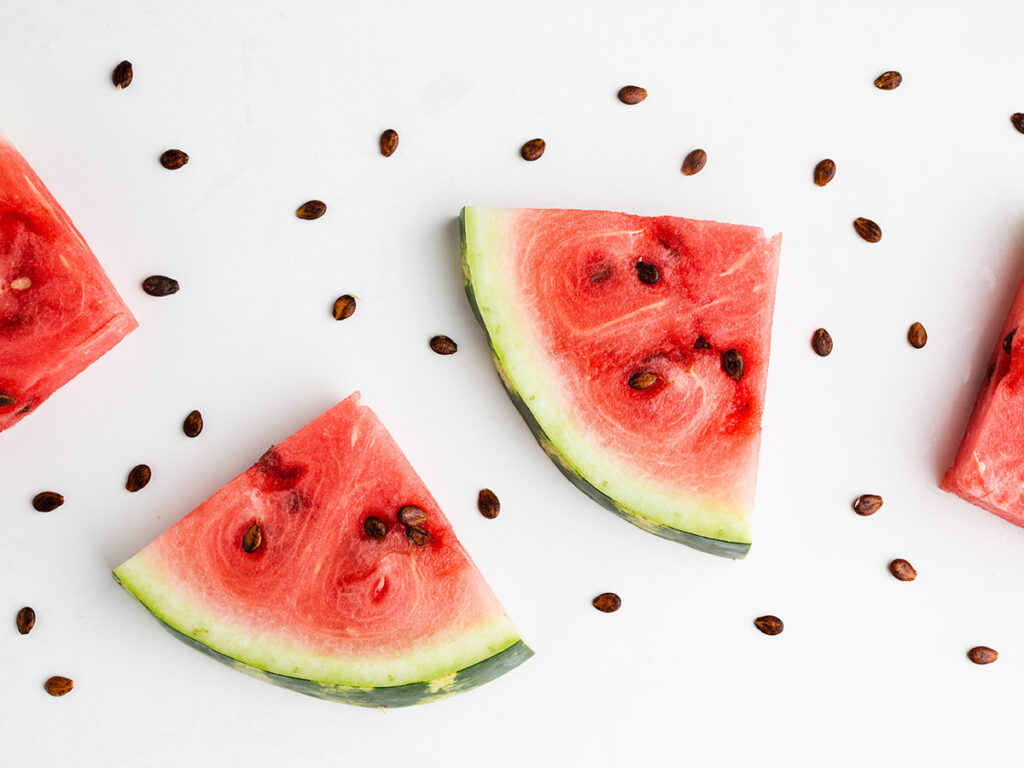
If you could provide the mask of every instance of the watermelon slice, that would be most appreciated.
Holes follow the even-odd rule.
[[[0,432],[10,427],[117,344],[138,325],[72,221],[17,150],[0,133]]]
[[[1024,336],[1017,332],[1024,323],[1024,280],[1022,280],[988,364],[987,373],[966,431],[953,463],[942,479],[940,487],[1019,526],[1024,526],[1024,350]]]
[[[502,675],[532,655],[451,529],[450,524],[389,433],[356,393],[265,453],[261,459],[114,572],[115,578],[175,634],[216,658],[253,675],[314,696],[367,706],[409,706],[463,692]],[[407,504],[427,512],[428,520],[409,532],[396,515]],[[382,521],[386,534],[373,530],[372,516]]]
[[[464,208],[461,217],[464,278],[469,299],[489,341],[503,383],[544,449],[565,475],[592,498],[643,529],[714,554],[741,558],[749,549],[770,338],[781,235],[768,240],[759,228],[668,217],[650,218],[611,212],[568,210],[507,210]]]

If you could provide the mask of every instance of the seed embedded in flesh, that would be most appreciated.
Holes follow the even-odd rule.
[[[305,220],[315,220],[320,218],[326,213],[327,207],[323,201],[317,200],[309,200],[298,207],[295,213],[297,218]]]
[[[815,185],[822,187],[831,182],[835,175],[836,171],[836,163],[832,160],[827,158],[820,161],[815,167],[813,177]]]
[[[34,626],[36,618],[35,611],[30,607],[25,606],[19,610],[16,617],[16,624],[19,634],[26,635],[31,631]]]
[[[881,496],[874,494],[864,494],[857,497],[853,502],[852,507],[857,514],[863,516],[870,516],[879,510],[883,504],[883,500]]]
[[[705,166],[707,161],[707,153],[702,149],[695,149],[685,156],[681,169],[682,175],[690,176],[694,175],[701,171]]]
[[[424,510],[414,505],[404,505],[399,509],[397,517],[402,524],[408,526],[421,526],[426,523],[429,517],[428,513]]]
[[[852,222],[856,232],[861,238],[870,243],[876,243],[880,241],[882,237],[882,232],[880,226],[872,220],[863,217],[859,217]]]
[[[642,261],[638,261],[635,266],[637,276],[641,283],[648,285],[653,285],[659,282],[660,277],[660,273],[657,267],[653,263]]]
[[[618,98],[623,104],[630,105],[635,105],[640,103],[646,99],[648,95],[646,89],[639,86],[632,85],[628,85],[621,88],[618,92]]]
[[[144,488],[150,482],[152,475],[151,468],[145,464],[139,464],[132,468],[128,476],[125,487],[130,492],[136,492]]]
[[[969,660],[975,664],[983,665],[992,663],[998,659],[998,652],[990,647],[984,646],[977,646],[970,649],[967,654]]]
[[[771,636],[780,634],[784,630],[784,625],[781,619],[773,615],[767,615],[756,618],[754,622],[755,627],[764,634]]]
[[[41,512],[51,512],[64,504],[65,500],[61,494],[51,491],[44,491],[37,494],[32,501],[32,505],[35,510]]]
[[[1017,329],[1015,328],[1009,332],[1003,340],[1002,345],[1003,350],[1007,354],[1011,354],[1012,344]]]
[[[479,491],[477,505],[481,515],[488,519],[493,519],[497,517],[500,511],[500,501],[494,492],[487,488],[485,488]]]
[[[616,593],[610,592],[606,592],[597,596],[593,599],[592,604],[597,610],[606,613],[611,613],[617,611],[621,606],[621,599]]]
[[[346,319],[352,316],[356,309],[356,300],[353,296],[345,294],[339,297],[334,303],[332,313],[333,318],[338,321]]]
[[[181,168],[189,162],[189,155],[180,149],[169,149],[160,155],[160,163],[165,169],[172,170],[176,170]]]
[[[410,526],[406,528],[406,536],[417,546],[423,546],[433,539],[432,535],[422,527],[418,526]]]
[[[183,431],[185,435],[191,438],[197,437],[202,431],[204,424],[202,414],[197,410],[193,410],[188,414],[183,423]]]
[[[44,684],[44,688],[47,693],[52,696],[57,697],[63,696],[70,692],[73,688],[74,684],[72,680],[63,676],[51,676]]]
[[[694,349],[710,349],[711,345],[703,335],[699,335],[693,346]]]
[[[0,407],[15,405],[17,403],[17,399],[12,395],[0,393]]]
[[[521,157],[527,161],[535,161],[543,155],[546,148],[546,142],[540,138],[535,138],[523,144],[520,151]]]
[[[430,339],[429,346],[434,352],[440,355],[450,355],[456,353],[458,348],[456,342],[446,335],[436,335]]]
[[[649,371],[638,371],[629,378],[629,386],[635,390],[646,390],[655,384],[659,379],[658,375]]]
[[[812,337],[812,347],[815,353],[822,357],[828,356],[833,351],[833,342],[831,336],[825,328],[819,328],[814,333]]]
[[[122,90],[126,88],[131,84],[133,77],[133,67],[130,61],[124,60],[115,67],[112,73],[112,81],[117,89]]]
[[[381,518],[374,516],[369,516],[364,522],[364,531],[374,539],[381,540],[385,538],[387,534],[387,526]]]
[[[722,355],[722,367],[729,377],[738,382],[743,378],[745,370],[744,361],[741,353],[735,349],[729,349]]]
[[[399,137],[397,132],[392,129],[386,129],[381,135],[379,140],[380,152],[385,157],[390,157],[397,150],[399,142]]]
[[[12,280],[10,284],[11,289],[18,291],[26,290],[31,287],[32,283],[31,279],[23,276]]]
[[[914,322],[909,328],[907,334],[907,338],[910,345],[916,349],[923,348],[927,342],[927,333],[923,325],[918,322]]]
[[[180,288],[178,281],[169,277],[161,275],[154,275],[145,279],[142,284],[144,292],[151,296],[158,297],[162,297],[174,294],[178,292]]]
[[[915,580],[917,576],[917,571],[908,561],[902,558],[897,558],[890,562],[889,567],[890,573],[897,579],[901,581],[907,582]]]
[[[242,547],[245,552],[250,554],[255,552],[261,547],[263,538],[261,528],[258,522],[254,520],[253,522],[243,535],[242,540]]]

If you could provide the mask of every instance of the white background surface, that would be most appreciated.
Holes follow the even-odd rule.
[[[1020,3],[881,3],[517,3],[493,10],[485,3],[173,2],[6,2],[0,8],[0,123],[75,220],[142,324],[127,340],[0,440],[0,762],[9,765],[599,765],[1017,765],[1024,653],[1024,532],[935,488],[953,454],[1024,259],[1024,143],[1007,118],[1024,107]],[[753,549],[746,561],[723,561],[650,536],[605,512],[567,483],[541,451],[502,390],[459,283],[456,214],[465,205],[588,207],[728,220],[785,232]],[[384,713],[309,699],[240,675],[175,641],[111,580],[109,572],[278,441],[356,388],[382,417],[446,511],[537,657],[500,680],[454,700]],[[178,296],[152,300],[137,286],[153,272],[181,280]],[[139,461],[154,467],[151,486],[133,496],[122,489],[126,472]],[[475,510],[476,490],[486,485],[502,498],[502,516],[487,522]],[[862,491],[883,494],[886,506],[871,519],[854,516],[849,502]],[[67,495],[66,506],[45,516],[30,509],[31,496],[51,487]],[[860,241],[849,224],[858,215],[878,220],[885,236],[876,246]],[[335,296],[349,291],[360,298],[355,317],[337,324],[328,313]],[[678,173],[683,155],[699,145],[710,155],[705,171],[689,179]],[[835,182],[822,190],[810,183],[814,163],[828,155],[839,164]],[[812,355],[808,338],[818,325],[832,331],[836,351],[826,360]],[[896,555],[910,559],[921,575],[911,585],[894,581],[885,566]],[[329,203],[323,220],[298,222],[293,209],[311,197]],[[787,622],[781,637],[762,637],[750,620],[774,612]],[[40,687],[54,673],[76,680],[73,694],[53,700]],[[109,72],[124,57],[136,65],[132,87],[116,92]],[[622,611],[603,616],[589,602],[604,589],[622,594]],[[187,150],[192,162],[170,174],[156,160],[169,146]],[[455,357],[434,356],[425,342],[440,331],[460,342]],[[1000,650],[997,664],[976,668],[964,655],[976,643]],[[646,103],[625,108],[614,95],[629,82],[650,90]],[[179,423],[195,407],[207,418],[201,438],[185,439]],[[518,146],[537,135],[549,143],[539,163],[520,161]],[[39,613],[35,631],[17,636],[13,615],[27,603]],[[389,126],[402,136],[396,156],[381,158],[376,139]],[[887,68],[905,75],[898,91],[878,92],[871,81]],[[909,348],[904,332],[917,319],[930,332],[926,349]]]

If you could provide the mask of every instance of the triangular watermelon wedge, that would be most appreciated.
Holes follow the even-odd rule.
[[[261,459],[114,572],[116,579],[179,637],[240,670],[313,696],[367,706],[409,706],[463,692],[502,675],[532,655],[461,544],[435,501],[386,429],[356,393],[265,453]],[[396,516],[408,504],[427,513],[427,520],[410,534]],[[373,536],[365,521],[376,516],[387,529],[383,539]]]
[[[768,239],[759,228],[670,217],[652,218],[598,211],[468,208],[461,215],[463,268],[468,297],[488,338],[503,384],[546,452],[570,480],[594,499],[645,530],[718,555],[741,558],[749,550],[763,408],[781,235]]]

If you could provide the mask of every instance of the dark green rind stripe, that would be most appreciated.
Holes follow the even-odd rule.
[[[684,544],[702,552],[733,559],[743,559],[749,551],[751,544],[717,539],[703,536],[665,525],[623,505],[597,488],[570,463],[548,436],[508,375],[506,369],[501,360],[479,306],[472,283],[471,266],[467,258],[468,251],[467,230],[465,219],[466,211],[464,207],[460,215],[461,247],[465,290],[475,317],[485,333],[499,377],[515,406],[544,451],[566,478],[590,498],[641,529],[661,537]]]
[[[181,632],[165,622],[146,604],[142,603],[166,630],[177,638],[236,670],[297,692],[325,700],[338,701],[358,706],[395,708],[427,703],[463,693],[495,679],[518,666],[535,654],[521,639],[492,656],[441,679],[387,687],[355,687],[286,676],[264,670],[228,656]],[[136,598],[140,598],[114,574],[114,579]]]

